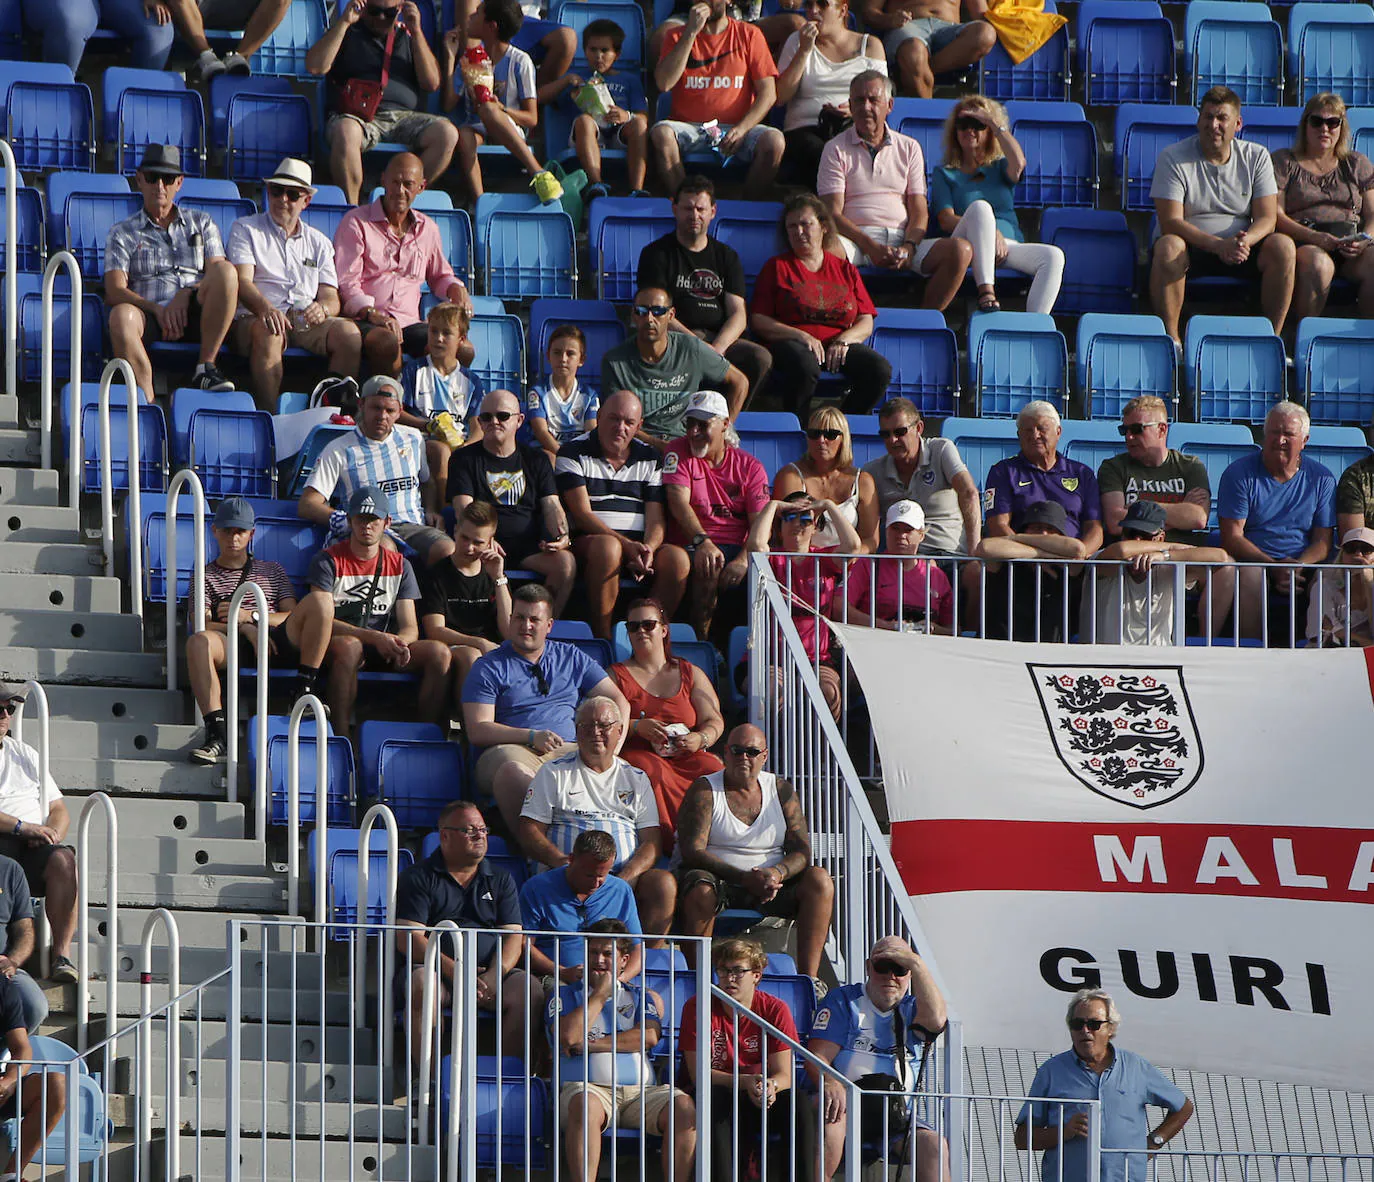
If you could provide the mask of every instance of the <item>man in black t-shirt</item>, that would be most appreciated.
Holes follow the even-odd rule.
[[[19,1117],[19,1151],[0,1158],[0,1178],[20,1178],[60,1120],[66,1108],[66,1079],[56,1063],[52,1072],[46,1074],[42,1069],[18,1065],[32,1062],[36,1057],[25,1026],[24,1011],[19,992],[11,980],[0,974],[0,1031],[12,1062],[5,1064],[0,1079],[0,1121]]]
[[[382,141],[400,142],[421,157],[427,182],[432,183],[447,169],[458,141],[457,128],[450,120],[425,112],[424,92],[438,91],[441,84],[440,68],[422,29],[420,16],[414,0],[351,0],[306,55],[306,67],[312,75],[327,75],[329,118],[326,127],[333,180],[343,189],[350,204],[357,204],[363,179],[362,155]],[[371,120],[347,111],[346,93],[350,81],[380,82],[389,37],[393,40],[386,88]]]
[[[746,290],[742,265],[736,251],[706,233],[717,211],[713,183],[702,175],[687,176],[677,190],[673,204],[675,230],[644,247],[639,260],[637,284],[640,289],[657,288],[667,291],[674,305],[673,329],[690,332],[704,340],[744,374],[749,384],[750,397],[758,391],[771,366],[771,353],[764,347],[741,337],[747,326]]]
[[[559,615],[568,600],[576,574],[566,518],[556,490],[552,466],[541,448],[517,444],[515,435],[524,421],[519,399],[508,390],[492,390],[485,395],[478,416],[483,438],[458,450],[450,458],[447,497],[458,515],[471,501],[483,501],[495,506],[498,520],[495,541],[509,569],[526,568],[541,575],[553,597],[553,616]]]
[[[421,580],[420,624],[425,637],[451,646],[454,703],[461,703],[462,684],[470,667],[482,655],[496,648],[509,630],[511,598],[504,569],[504,559],[495,542],[498,519],[495,507],[488,502],[473,500],[458,513],[454,531],[455,550],[452,556],[428,569]]]

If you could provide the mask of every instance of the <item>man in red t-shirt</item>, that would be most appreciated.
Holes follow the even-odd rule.
[[[661,182],[667,194],[674,195],[685,178],[682,156],[715,148],[725,157],[735,157],[750,166],[745,185],[745,198],[762,199],[768,195],[784,151],[783,132],[763,123],[775,102],[777,69],[762,32],[753,25],[728,17],[726,0],[711,0],[692,5],[685,24],[667,30],[654,77],[659,91],[671,93],[670,117],[651,128],[650,139]]]
[[[749,1176],[761,1155],[763,1130],[782,1132],[782,1142],[770,1147],[770,1163],[785,1168],[789,1149],[797,1140],[791,1127],[793,1105],[781,1096],[793,1083],[793,1056],[792,1047],[722,1002],[712,1002],[710,1018],[711,1060],[710,1080],[713,1163],[719,1177],[735,1177],[732,1163],[738,1160],[740,1176]],[[790,1041],[799,1042],[793,1016],[781,1000],[757,989],[768,960],[760,944],[746,939],[730,939],[715,944],[712,957],[721,989],[743,1008],[782,1032]],[[685,1001],[678,1041],[689,1081],[695,1077],[699,1026],[697,997]],[[738,1158],[735,1154],[735,1137],[739,1137]],[[806,1104],[799,1100],[798,1111]]]

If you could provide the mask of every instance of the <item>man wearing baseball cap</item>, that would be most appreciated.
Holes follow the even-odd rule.
[[[193,209],[182,210],[176,203],[183,179],[179,148],[173,145],[149,144],[135,174],[135,184],[144,201],[142,210],[110,227],[104,259],[104,292],[110,310],[109,327],[114,357],[130,362],[138,386],[151,403],[154,393],[153,373],[145,341],[198,341],[198,360],[190,385],[203,390],[224,391],[234,388],[215,363],[229,331],[238,301],[238,273],[226,258],[217,226],[209,214]]]
[[[731,411],[724,394],[711,390],[700,390],[690,396],[683,414],[684,438],[674,440],[663,452],[662,481],[672,521],[669,542],[686,546],[692,556],[692,613],[699,637],[709,637],[721,592],[733,592],[730,619],[742,613],[743,603],[739,590],[744,584],[748,559],[743,547],[754,519],[772,499],[766,471],[757,458],[726,440]]]
[[[333,378],[354,384],[361,360],[362,335],[355,321],[341,316],[332,240],[301,218],[316,192],[309,163],[286,157],[264,181],[265,211],[238,219],[231,225],[226,254],[238,273],[238,311],[229,336],[230,348],[249,359],[255,399],[259,407],[274,414],[282,385],[284,349],[294,346],[326,358]]]
[[[411,564],[396,550],[382,545],[387,527],[391,524],[391,503],[384,488],[364,484],[353,491],[347,505],[348,536],[314,555],[307,577],[310,591],[295,612],[306,622],[329,621],[330,627],[317,633],[325,643],[313,647],[302,638],[301,664],[328,665],[325,694],[335,733],[350,736],[359,671],[410,672],[420,677],[417,717],[444,725],[451,650],[439,641],[420,640],[416,604],[421,595]]]
[[[1313,574],[1314,585],[1308,611],[1307,634],[1309,647],[1374,646],[1374,630],[1371,626],[1371,592],[1374,587],[1374,529],[1358,526],[1346,531],[1342,536],[1340,549],[1334,568],[1322,568]],[[1354,567],[1353,572],[1341,568]]]
[[[985,534],[974,554],[986,560],[985,599],[986,634],[987,638],[1053,642],[1067,641],[1065,618],[1076,618],[1076,604],[1069,604],[1069,580],[1082,574],[1081,562],[1089,553],[1080,538],[1067,536],[1068,516],[1062,503],[1055,500],[1037,500],[1025,505],[1020,514],[1021,530],[1009,536]],[[1041,559],[1040,563],[1008,563],[1015,559]],[[1012,618],[1008,629],[1009,611]]]
[[[899,556],[899,561],[871,560],[855,564],[847,581],[848,610],[844,622],[899,631],[910,630],[949,635],[953,628],[954,598],[948,576],[930,560],[917,555],[926,537],[926,516],[920,504],[910,500],[899,500],[891,504],[885,516],[884,553]]]

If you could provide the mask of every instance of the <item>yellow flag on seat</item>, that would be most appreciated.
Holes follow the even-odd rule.
[[[1001,44],[1015,64],[1020,64],[1046,43],[1067,21],[1065,17],[1044,11],[1043,0],[997,0],[983,16],[995,29]]]

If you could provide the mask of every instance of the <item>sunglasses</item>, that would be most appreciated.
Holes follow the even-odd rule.
[[[306,199],[307,193],[303,190],[277,184],[267,184],[267,192],[271,197],[284,199],[292,203]]]
[[[959,117],[955,122],[955,127],[957,131],[980,131],[986,129],[986,124],[982,121],[976,118],[970,117]]]
[[[737,744],[731,744],[728,749],[730,754],[738,757],[742,756],[752,759],[757,758],[764,754],[764,750],[756,747]]]
[[[500,411],[502,412],[481,412],[478,416],[479,422],[486,423],[498,422],[504,423],[514,417],[514,412]]]
[[[20,708],[23,703],[13,700],[0,703],[0,715],[6,716],[10,716],[16,713]]]
[[[1374,548],[1368,544],[1360,542],[1351,542],[1342,547],[1343,550],[1349,553],[1362,556],[1367,556],[1374,552]]]
[[[658,626],[660,622],[657,618],[650,618],[641,620],[631,621],[627,620],[625,625],[627,633],[632,634],[642,632],[646,634],[652,633]]]
[[[837,429],[829,429],[809,428],[805,431],[809,440],[817,440],[824,439],[828,441],[834,441],[842,438],[843,432]]]
[[[1143,435],[1147,429],[1151,427],[1165,425],[1161,422],[1157,422],[1122,424],[1118,426],[1119,434],[1124,437],[1129,436],[1136,436]]]
[[[1325,117],[1314,114],[1307,117],[1307,123],[1310,128],[1315,129],[1325,128],[1329,130],[1336,131],[1340,129],[1343,123],[1343,117],[1339,116],[1331,117]]]
[[[1095,1032],[1104,1026],[1108,1024],[1107,1020],[1101,1019],[1092,1019],[1074,1018],[1069,1021],[1068,1025],[1071,1030],[1078,1031],[1086,1028],[1090,1031]]]
[[[899,427],[880,429],[878,433],[882,440],[886,440],[904,437],[910,430],[910,425],[904,425]]]
[[[668,315],[671,310],[671,306],[660,306],[634,305],[633,310],[634,314],[641,317],[648,316],[659,318]]]
[[[541,667],[536,664],[530,664],[528,667],[531,674],[535,681],[541,696],[547,696],[550,692],[550,687],[547,679]]]
[[[910,967],[888,959],[879,959],[871,962],[872,969],[876,973],[898,977],[906,977],[910,972]]]
[[[385,7],[370,5],[364,8],[364,14],[377,20],[388,22],[395,20],[400,12],[400,7]]]
[[[814,516],[811,512],[793,511],[791,512],[785,512],[780,515],[781,520],[785,523],[791,523],[805,525],[810,525],[814,523]]]

